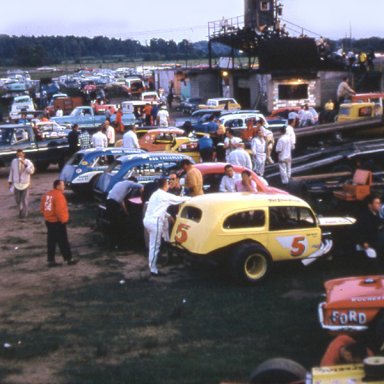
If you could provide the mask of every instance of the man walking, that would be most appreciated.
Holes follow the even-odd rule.
[[[56,244],[58,245],[64,260],[69,265],[74,265],[79,261],[73,258],[68,240],[67,231],[67,224],[69,217],[67,203],[66,199],[63,193],[65,188],[63,180],[55,180],[53,184],[53,189],[44,195],[41,201],[40,210],[44,217],[47,230],[47,251],[48,267],[55,267],[61,265],[55,262],[55,254]]]
[[[176,205],[186,201],[190,198],[184,195],[183,197],[174,195],[168,192],[169,185],[167,179],[159,179],[158,182],[159,189],[153,193],[148,202],[147,210],[146,211],[143,222],[145,228],[149,234],[149,257],[148,261],[151,275],[158,276],[159,272],[157,266],[157,259],[160,248],[162,236],[169,235],[167,221],[171,216],[167,212],[168,207],[172,205]]]
[[[28,214],[28,201],[29,197],[30,177],[34,173],[35,169],[33,164],[30,160],[26,159],[23,150],[19,149],[16,154],[16,158],[12,160],[10,168],[9,178],[8,179],[10,190],[13,191],[15,197],[16,203],[19,208],[19,218],[25,218]]]

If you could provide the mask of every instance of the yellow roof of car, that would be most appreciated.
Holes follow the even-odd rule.
[[[234,208],[238,209],[243,207],[245,208],[251,205],[254,207],[273,206],[284,206],[291,205],[308,206],[308,204],[303,200],[295,196],[287,194],[273,194],[241,192],[235,192],[233,193],[213,193],[194,197],[186,203],[189,205],[193,205],[202,209],[211,209],[223,211],[224,210],[231,210]]]

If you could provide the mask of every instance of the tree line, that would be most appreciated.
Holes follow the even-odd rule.
[[[141,60],[147,61],[164,60],[187,60],[208,57],[208,42],[204,41],[192,43],[186,39],[177,43],[173,40],[166,40],[159,38],[152,38],[146,46],[136,40],[128,39],[124,40],[99,36],[93,38],[70,36],[18,36],[0,35],[0,66],[7,67],[12,66],[35,67],[46,65],[60,64],[70,62],[80,63],[84,60],[114,61]],[[348,50],[351,46],[354,50],[384,51],[384,39],[376,37],[357,40],[343,39],[331,42],[332,47],[344,47]],[[229,55],[230,48],[216,44],[214,48],[215,55]]]

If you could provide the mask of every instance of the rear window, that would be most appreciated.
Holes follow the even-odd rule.
[[[224,221],[223,226],[224,229],[234,229],[247,228],[264,227],[265,223],[265,212],[262,210],[251,210],[249,211],[239,212],[231,215],[227,217]]]
[[[183,208],[181,213],[180,215],[181,217],[195,222],[198,223],[200,222],[202,215],[202,211],[198,208],[190,206],[187,206]]]
[[[363,107],[359,109],[359,117],[364,117],[371,116],[372,114],[372,107],[368,106],[367,107]]]

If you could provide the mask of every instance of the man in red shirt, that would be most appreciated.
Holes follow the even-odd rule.
[[[55,267],[61,265],[55,262],[55,253],[56,245],[57,243],[64,259],[68,265],[74,265],[79,261],[73,258],[68,240],[66,224],[67,225],[69,218],[67,203],[66,199],[63,193],[65,188],[63,180],[55,180],[53,184],[53,189],[45,194],[44,195],[41,201],[40,210],[44,217],[47,230],[47,246],[48,250],[47,254],[48,262],[48,267]]]

